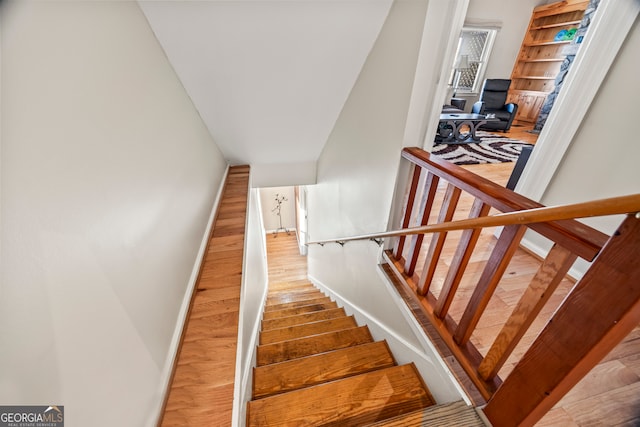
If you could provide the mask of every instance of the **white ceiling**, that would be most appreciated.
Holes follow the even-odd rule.
[[[375,41],[390,8],[391,0],[276,0],[228,1],[213,0],[209,1],[138,1],[165,52],[216,142],[231,164],[308,164],[317,160],[340,112]]]

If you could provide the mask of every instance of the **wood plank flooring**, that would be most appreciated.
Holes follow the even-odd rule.
[[[244,165],[230,168],[211,236],[196,288],[182,342],[160,425],[165,427],[184,426],[230,426],[231,422],[235,374],[235,366],[246,211],[248,191],[249,168]]]

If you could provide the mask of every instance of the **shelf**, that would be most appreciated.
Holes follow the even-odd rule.
[[[545,99],[550,92],[554,90],[555,81],[566,58],[566,47],[576,42],[572,40],[565,40],[555,41],[559,33],[566,29],[579,27],[586,8],[589,4],[589,0],[551,0],[556,2],[541,5],[535,8],[531,16],[527,30],[511,74],[512,83],[509,93],[510,99],[521,99],[524,107],[518,109],[516,120],[535,121],[539,114]]]
[[[576,20],[578,21],[570,21],[553,24],[541,25],[542,26],[532,27],[531,26],[530,30],[537,30],[553,28],[565,26],[576,25],[580,24],[581,20]]]
[[[525,43],[524,46],[526,47],[539,46],[552,45],[556,45],[567,44],[571,42],[571,40],[568,40],[564,41],[553,41],[541,42]]]
[[[564,61],[565,58],[550,58],[548,59],[521,59],[518,61],[523,62],[533,63],[540,62],[560,62]]]
[[[532,76],[520,75],[516,75],[512,77],[515,79],[521,79],[540,80],[555,80],[555,76]]]
[[[549,91],[532,90],[528,89],[515,89],[515,88],[510,90],[510,93],[521,95],[538,96],[546,96],[551,92]]]

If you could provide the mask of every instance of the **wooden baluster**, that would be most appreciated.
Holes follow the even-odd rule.
[[[439,181],[439,177],[431,173],[428,173],[425,182],[422,200],[419,213],[420,217],[420,221],[419,225],[427,225],[434,201]],[[414,274],[417,261],[423,240],[424,234],[412,235],[410,249],[407,255],[404,269],[406,275],[411,276]]]
[[[413,164],[412,178],[406,202],[401,228],[405,228],[409,227],[417,190],[422,169],[420,166]],[[394,251],[394,256],[398,261],[402,256],[406,236],[401,236],[397,239]]]
[[[447,232],[439,232],[433,234],[417,289],[417,292],[422,295],[426,294],[433,278],[436,268],[439,259],[447,236]],[[461,192],[459,188],[449,182],[445,195],[437,222],[440,223],[451,221],[453,217]]]
[[[496,287],[518,246],[520,241],[527,227],[520,225],[512,225],[504,228],[495,246],[472,295],[454,335],[455,341],[460,345],[465,344],[469,339],[494,292]]]
[[[478,368],[481,377],[486,380],[496,375],[551,296],[578,256],[568,250],[556,244],[551,250],[536,273],[525,292],[514,309],[511,315],[494,341],[489,351]]]
[[[437,302],[434,313],[438,318],[444,318],[447,314],[465,270],[467,266],[482,230],[481,228],[464,230],[450,266]],[[476,218],[486,216],[490,210],[490,206],[479,199],[475,199],[469,214],[469,218]]]
[[[540,419],[607,354],[640,323],[640,264],[637,259],[640,246],[640,220],[629,214],[607,243],[582,279],[578,282],[541,333],[485,407],[484,412],[495,427],[533,425]]]

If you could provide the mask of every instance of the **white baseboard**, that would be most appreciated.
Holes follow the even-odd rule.
[[[192,271],[184,297],[181,305],[173,335],[165,363],[161,375],[160,386],[161,384],[160,394],[162,397],[156,410],[157,415],[155,425],[159,423],[163,414],[161,412],[167,397],[174,365],[178,356],[178,352],[184,327],[195,288],[213,224],[223,192],[229,170],[229,166],[227,165],[220,184],[208,221]]]
[[[343,297],[314,277],[309,275],[309,280],[323,292],[336,301],[350,315],[354,315],[358,324],[362,325],[366,324],[375,340],[386,340],[398,364],[403,364],[413,362],[425,381],[437,403],[446,403],[463,399],[469,404],[468,399],[436,351],[432,347],[417,348],[381,322],[374,316],[351,301]],[[395,291],[390,295],[393,300],[400,298],[400,303],[406,307],[400,296]],[[428,341],[425,335],[424,340]]]

